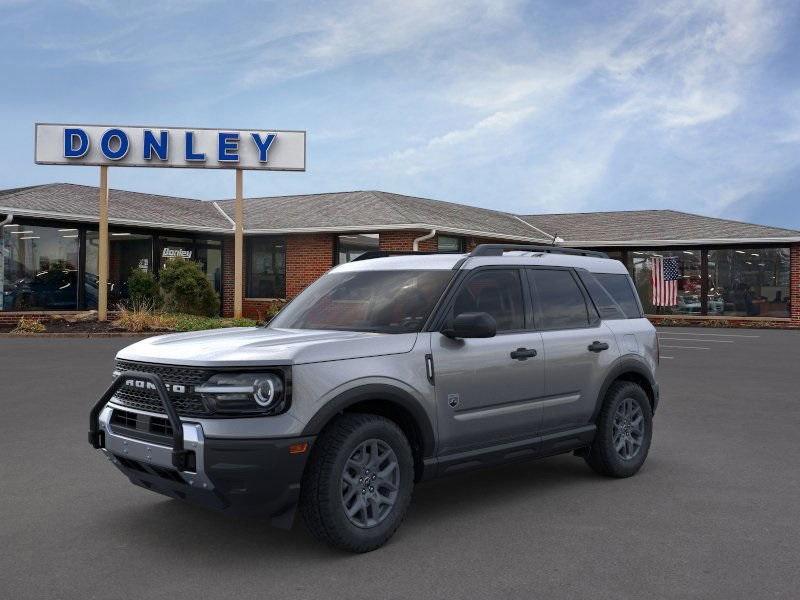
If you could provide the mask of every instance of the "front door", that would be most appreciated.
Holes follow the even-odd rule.
[[[487,312],[497,321],[497,335],[491,338],[477,339],[451,339],[437,332],[432,333],[431,342],[435,373],[435,386],[440,443],[439,456],[490,446],[501,442],[535,437],[540,426],[541,410],[538,402],[544,394],[544,368],[542,338],[538,332],[532,331],[521,270],[514,268],[485,268],[471,273],[459,288],[448,310],[446,323],[462,312]]]

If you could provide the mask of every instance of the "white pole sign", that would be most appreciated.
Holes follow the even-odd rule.
[[[40,164],[102,166],[241,169],[285,171],[305,171],[306,135],[304,131],[251,130],[83,125],[37,123],[35,129],[35,163]]]

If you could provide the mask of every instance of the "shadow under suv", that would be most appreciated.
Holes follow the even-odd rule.
[[[291,527],[297,506],[314,536],[339,548],[361,553],[384,545],[405,518],[415,482],[467,469],[521,459],[573,452],[602,476],[627,477],[637,473],[647,457],[659,394],[656,379],[658,351],[655,329],[646,319],[625,266],[599,253],[557,247],[481,245],[468,255],[413,255],[363,259],[335,267],[294,299],[265,327],[228,329],[152,337],[119,351],[112,385],[91,411],[89,441],[135,484],[166,495],[237,514],[268,516],[278,526]]]

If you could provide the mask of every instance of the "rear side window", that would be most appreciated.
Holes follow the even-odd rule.
[[[641,318],[642,314],[639,303],[636,297],[628,275],[622,274],[613,274],[595,273],[594,276],[622,310],[627,318]]]
[[[560,270],[530,269],[528,273],[534,284],[532,292],[541,319],[540,328],[549,330],[556,329],[565,329],[589,327],[589,316],[584,296],[577,283],[570,271]]]
[[[602,319],[624,319],[628,318],[622,308],[606,289],[603,284],[598,281],[597,274],[590,273],[585,271],[579,271],[579,276],[586,287],[593,302],[599,314]]]

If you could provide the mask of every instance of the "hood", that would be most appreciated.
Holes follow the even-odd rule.
[[[280,329],[254,327],[250,328],[229,328],[159,336],[145,339],[125,348],[118,353],[117,358],[134,361],[194,366],[256,366],[300,364],[411,352],[418,334],[386,334],[340,331]]]

